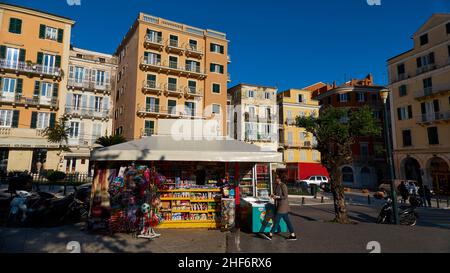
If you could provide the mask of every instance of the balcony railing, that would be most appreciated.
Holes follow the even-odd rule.
[[[173,39],[169,39],[167,43],[167,51],[170,52],[176,52],[180,53],[184,52],[185,48],[184,46],[180,44],[178,40]]]
[[[186,53],[184,53],[188,56],[195,56],[200,57],[204,55],[204,53],[202,49],[197,45],[195,45],[187,44],[185,50],[186,48]]]
[[[164,91],[166,95],[174,95],[180,97],[183,95],[183,89],[179,88],[178,88],[177,84],[170,83],[166,83],[164,86]]]
[[[283,142],[280,142],[280,146],[283,146],[287,148],[300,148],[302,145],[302,143],[298,142],[292,142],[287,141]]]
[[[444,121],[450,121],[450,111],[445,111],[447,112],[438,112],[420,115],[416,117],[416,122],[420,124],[423,123],[430,123]]]
[[[104,119],[109,119],[111,115],[109,110],[99,110],[91,108],[85,107],[81,107],[77,108],[73,107],[66,107],[65,110],[65,116],[73,117],[73,116],[85,118]]]
[[[391,83],[397,82],[403,80],[417,76],[427,72],[430,71],[442,68],[447,66],[450,65],[450,57],[448,60],[444,60],[443,62],[425,65],[418,68],[416,68],[416,72],[415,74],[411,73],[411,75],[409,74],[404,73],[400,74],[394,74],[392,78]]]
[[[19,105],[30,106],[44,107],[48,107],[56,109],[59,107],[59,102],[57,98],[46,97],[36,96],[30,98],[19,95],[10,96],[3,94],[0,91],[0,102],[3,104]]]
[[[165,61],[161,62],[159,59],[153,58],[149,58],[141,57],[141,69],[151,69],[155,70],[159,72],[167,72],[190,77],[198,77],[202,78],[206,77],[206,75],[200,66],[188,65],[183,66],[179,66],[174,62],[170,62],[168,65]]]
[[[198,97],[203,95],[202,89],[201,89],[194,87],[185,87],[184,90],[185,95],[188,96],[193,96]]]
[[[274,139],[271,135],[267,134],[262,134],[246,133],[245,136],[245,141],[248,142],[263,142],[265,143],[270,142],[274,142]]]
[[[143,91],[146,93],[154,93],[158,94],[162,92],[163,88],[154,81],[149,80],[145,80],[143,83]]]
[[[157,35],[151,35],[149,34],[145,36],[144,46],[149,47],[157,48],[161,50],[163,47],[163,41],[161,36]]]
[[[141,130],[141,137],[149,137],[153,135],[155,135],[155,129],[153,128],[145,128]]]
[[[417,75],[433,70],[437,68],[437,65],[435,64],[427,64],[429,65],[425,65],[420,67],[416,69],[416,75]]]
[[[428,87],[423,89],[416,92],[414,97],[418,100],[431,96],[435,95],[440,94],[450,93],[450,85],[445,85],[447,86],[441,85],[443,86],[438,86]]]
[[[302,147],[308,148],[312,148],[312,143],[309,141],[304,141]]]
[[[143,117],[146,116],[158,117],[177,118],[203,118],[199,115],[194,115],[190,114],[187,110],[180,108],[174,106],[166,108],[159,105],[150,105],[146,106],[138,105],[138,109],[137,114]]]
[[[35,74],[44,77],[61,78],[61,69],[57,67],[53,67],[45,66],[39,64],[35,64],[18,61],[11,61],[4,59],[0,59],[0,71],[13,71],[14,73]]]
[[[69,78],[68,81],[68,87],[80,89],[84,90],[101,91],[110,91],[111,87],[109,82],[100,83],[95,81],[80,81],[73,78]]]

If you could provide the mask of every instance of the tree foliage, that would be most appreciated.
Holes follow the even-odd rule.
[[[97,139],[96,143],[103,146],[103,147],[107,147],[119,144],[126,142],[126,139],[121,135],[114,135],[112,136],[107,136],[101,137],[98,139]]]

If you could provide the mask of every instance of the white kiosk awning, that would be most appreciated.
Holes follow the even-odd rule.
[[[239,162],[282,163],[282,154],[274,151],[264,151],[258,146],[228,138],[200,139],[182,139],[172,136],[164,136],[159,135],[145,138],[95,150],[92,154],[91,161],[198,161],[221,162]]]

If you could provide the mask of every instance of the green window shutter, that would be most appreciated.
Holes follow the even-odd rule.
[[[38,52],[37,55],[37,64],[38,64],[42,65],[43,63],[43,54],[42,52]]]
[[[224,46],[220,46],[220,53],[223,54],[224,54]]]
[[[30,127],[32,129],[36,129],[37,125],[37,120],[38,112],[32,112],[31,118],[31,122]]]
[[[56,55],[55,60],[55,67],[56,67],[60,68],[61,66],[61,57],[60,55]]]
[[[19,56],[19,61],[21,62],[25,62],[26,50],[24,49],[20,49]]]
[[[64,30],[62,29],[58,29],[57,37],[57,41],[61,43],[63,42]]]
[[[46,26],[42,24],[40,25],[39,34],[39,38],[41,39],[45,39]]]
[[[1,59],[5,59],[6,57],[6,46],[2,45],[0,47],[0,57]]]
[[[59,85],[58,83],[54,83],[53,86],[53,97],[56,98],[58,97]]]
[[[40,81],[35,81],[34,93],[35,94],[33,95],[38,97],[40,94]]]
[[[49,126],[50,128],[54,128],[55,126],[56,117],[56,113],[51,113],[50,116]]]
[[[220,65],[219,67],[220,69],[220,73],[223,74],[224,72],[224,66]]]
[[[23,79],[17,79],[16,91],[16,95],[20,96],[22,95],[23,87]]]
[[[10,126],[13,128],[18,128],[19,122],[19,118],[20,112],[19,110],[15,110],[13,113],[12,125]]]
[[[16,25],[16,34],[21,34],[22,20],[18,19],[17,18]]]

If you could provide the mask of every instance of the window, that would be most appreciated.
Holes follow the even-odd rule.
[[[250,98],[254,98],[254,91],[252,90],[248,90],[248,97]]]
[[[195,103],[193,102],[185,102],[185,107],[187,115],[194,117],[196,112],[195,105]]]
[[[288,150],[287,153],[288,157],[288,161],[294,161],[294,151]]]
[[[159,111],[159,99],[154,97],[147,97],[146,100],[146,110],[147,112],[158,113]]]
[[[301,141],[305,141],[306,137],[306,133],[304,132],[300,132],[300,139]]]
[[[186,64],[186,70],[188,71],[200,73],[200,63],[196,61],[192,60],[186,60],[185,66]]]
[[[404,147],[411,146],[412,146],[412,143],[411,130],[402,130],[403,145]]]
[[[95,78],[96,80],[96,85],[99,86],[104,86],[106,81],[106,72],[102,70],[98,70],[97,69]]]
[[[288,144],[291,144],[292,146],[293,142],[293,133],[292,132],[288,132]]]
[[[272,93],[270,92],[265,92],[265,99],[269,99],[270,100],[272,96],[271,97]]]
[[[69,137],[72,138],[77,138],[79,137],[80,129],[80,122],[71,122],[70,124]]]
[[[178,67],[178,58],[174,56],[169,56],[169,67],[172,68],[177,69]]]
[[[95,112],[99,112],[101,111],[103,98],[102,97],[98,97],[96,96],[94,100],[94,108]]]
[[[162,32],[152,31],[154,30],[148,29],[147,30],[147,39],[151,42],[161,44],[162,42]]]
[[[192,50],[196,51],[197,49],[198,44],[196,40],[191,40],[190,38],[189,43],[189,48]]]
[[[318,151],[313,151],[313,152],[312,156],[314,161],[318,161],[319,159],[319,155]]]
[[[48,82],[42,82],[41,87],[41,91],[40,96],[48,98],[52,96],[53,88],[53,84]]]
[[[210,66],[210,72],[218,73],[223,74],[224,72],[224,66],[222,65],[211,63]]]
[[[346,93],[342,93],[344,94],[339,94],[339,95],[338,97],[340,102],[347,102],[348,100],[348,94]]]
[[[420,36],[420,44],[421,46],[427,44],[428,42],[428,34],[423,34],[425,35]]]
[[[12,78],[3,78],[2,96],[4,96],[13,95],[15,91],[16,79]]]
[[[73,110],[78,110],[80,109],[81,101],[81,95],[79,94],[73,94]]]
[[[446,33],[449,34],[450,34],[450,23],[447,23],[446,26]]]
[[[98,58],[98,61],[101,63],[105,63],[106,61],[106,59],[104,58]]]
[[[416,60],[417,66],[418,69],[423,67],[423,69],[418,71],[421,72],[425,72],[429,67],[430,66],[434,64],[435,62],[434,52],[432,52],[428,54],[417,58]]]
[[[170,35],[169,40],[169,45],[173,47],[178,47],[178,36],[172,35]]]
[[[52,73],[56,63],[56,57],[55,55],[43,54],[43,68],[44,72],[48,73]]]
[[[175,78],[168,78],[168,89],[171,91],[177,91],[177,79]]]
[[[439,144],[438,129],[437,127],[431,127],[427,128],[429,144],[432,145],[434,145]]]
[[[300,160],[305,161],[307,160],[307,155],[305,150],[301,150],[300,153]]]
[[[12,126],[13,112],[12,110],[0,110],[0,127],[8,127],[8,128]]]
[[[160,65],[161,63],[161,55],[159,54],[154,53],[150,52],[145,52],[144,55],[144,63],[147,64],[156,65]]]
[[[221,85],[216,83],[213,83],[212,86],[212,92],[215,93],[219,94],[221,90],[219,89],[221,89]]]
[[[218,104],[213,104],[212,106],[213,110],[212,108],[212,113],[215,114],[220,115],[221,106]]]
[[[51,28],[53,27],[46,26],[45,34],[45,38],[48,39],[53,40],[57,40],[58,30],[55,28]]]
[[[22,20],[17,18],[10,18],[9,31],[10,33],[21,34]]]
[[[100,123],[94,123],[93,125],[92,132],[92,136],[94,140],[97,140],[100,136],[101,138],[102,132],[102,124]]]
[[[18,65],[20,54],[20,50],[16,48],[12,48],[8,47],[6,50],[6,66],[12,68],[16,68]]]
[[[292,111],[291,110],[287,110],[286,114],[287,118],[287,121],[288,125],[292,123],[293,121],[292,115]]]
[[[177,101],[175,100],[168,100],[168,113],[171,114],[176,114],[176,107]]]
[[[195,95],[197,88],[197,82],[195,81],[189,80],[188,83],[188,89],[190,93],[194,93]]]
[[[224,46],[222,45],[220,45],[212,43],[210,45],[210,51],[213,52],[217,53],[224,54]]]
[[[85,75],[85,71],[83,67],[75,67],[74,75],[75,79],[75,82],[78,83],[82,83],[84,79]]]
[[[399,88],[399,96],[402,97],[407,95],[407,86],[405,85],[401,85]]]
[[[156,75],[152,74],[148,74],[147,77],[147,87],[150,88],[156,88]]]
[[[50,119],[50,113],[49,113],[39,112],[41,113],[37,113],[37,119],[36,128],[39,129],[43,129],[48,128],[50,124],[49,125]]]
[[[298,98],[297,102],[299,103],[303,103],[304,102],[303,95],[302,94],[298,94]]]
[[[427,78],[423,79],[423,86],[425,94],[426,95],[427,95],[431,94],[432,90],[432,78],[430,77],[431,78]]]
[[[405,74],[405,66],[404,64],[401,64],[397,65],[397,73],[398,75],[402,75]]]
[[[150,136],[154,134],[154,121],[152,121],[146,120],[144,126],[145,127],[144,132],[144,136]]]
[[[368,143],[360,143],[360,155],[363,156],[368,156],[369,154],[369,150]]]
[[[353,183],[354,181],[353,169],[350,167],[343,167],[342,170],[342,179],[344,183]]]
[[[365,94],[361,92],[358,92],[357,95],[358,102],[364,102],[365,100]]]
[[[407,120],[412,118],[412,107],[410,104],[409,106],[401,107],[397,108],[398,118],[398,120]]]

